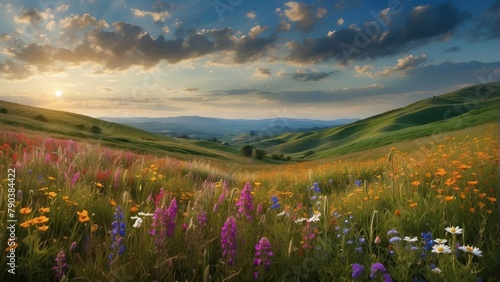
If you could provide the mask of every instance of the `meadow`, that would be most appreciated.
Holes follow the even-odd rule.
[[[195,159],[182,160],[171,157],[137,153],[117,148],[109,148],[94,141],[57,139],[45,134],[28,131],[0,130],[0,171],[1,187],[0,222],[5,251],[2,259],[2,281],[331,281],[499,281],[498,156],[498,121],[332,158],[298,163],[240,165],[236,162]],[[12,221],[16,221],[16,229],[8,229]],[[13,256],[15,267],[10,268]]]

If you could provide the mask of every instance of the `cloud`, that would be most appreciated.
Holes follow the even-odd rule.
[[[7,59],[5,63],[0,63],[0,75],[1,75],[3,79],[10,80],[23,80],[28,78],[34,74],[33,71],[28,65],[24,64],[19,64],[9,59]]]
[[[70,6],[66,4],[63,4],[59,5],[56,9],[57,12],[63,12],[68,10]]]
[[[187,88],[183,88],[182,91],[192,92],[196,92],[200,89],[196,87],[185,87]]]
[[[293,1],[285,3],[285,7],[284,14],[289,21],[296,22],[295,29],[296,30],[304,32],[310,32],[314,30],[314,25],[322,19],[325,15],[327,11],[325,8],[317,8],[316,10],[314,5],[308,5],[305,3],[301,3]]]
[[[357,75],[354,76],[358,76],[360,75],[363,76],[368,76],[370,77],[374,75],[371,72],[374,66],[372,65],[368,65],[360,66],[356,65],[354,68],[355,73],[359,75]]]
[[[321,80],[329,76],[334,72],[327,72],[329,73],[323,72],[308,72],[301,70],[297,70],[295,73],[291,74],[293,80],[305,82],[310,81],[317,81]]]
[[[375,73],[370,72],[374,66],[372,65],[358,66],[356,65],[354,69],[355,73],[361,76],[375,77],[380,77],[396,75],[405,75],[410,70],[418,66],[427,60],[427,56],[423,53],[420,57],[411,55],[406,56],[402,58],[398,59],[397,63],[393,66],[385,66],[382,70]]]
[[[249,33],[248,34],[251,38],[255,38],[260,34],[269,28],[267,27],[269,26],[262,26],[258,25],[251,28]]]
[[[49,11],[40,11],[36,9],[32,8],[33,9],[26,9],[22,8],[19,15],[14,16],[14,22],[18,23],[29,24],[36,26],[43,21],[49,19],[54,18],[54,15],[50,14]]]
[[[60,28],[68,30],[73,32],[88,28],[97,29],[105,28],[109,28],[109,24],[104,20],[98,20],[94,17],[89,14],[90,13],[86,13],[82,15],[76,14],[78,15],[72,15],[64,18],[59,21]]]
[[[445,50],[442,51],[445,52],[451,53],[460,51],[462,48],[457,46],[453,46]]]
[[[156,12],[146,11],[138,9],[131,9],[131,12],[132,10],[134,16],[138,17],[142,17],[149,16],[155,21],[153,22],[163,22],[167,19],[171,17],[170,13],[167,11]]]
[[[465,19],[469,13],[459,11],[451,3],[447,2],[436,6],[429,6],[425,8],[413,9],[400,25],[396,19],[389,23],[386,31],[382,31],[379,21],[365,22],[362,28],[353,27],[339,30],[329,36],[314,38],[307,38],[299,42],[292,42],[288,44],[290,51],[286,57],[288,61],[301,64],[311,64],[335,60],[341,64],[346,64],[353,59],[376,58],[394,55],[403,52],[407,52],[430,42],[448,38]],[[385,14],[387,9],[378,14],[380,18]],[[373,30],[380,30],[374,33]]]
[[[268,27],[256,26],[251,29],[248,35],[237,37],[230,28],[205,30],[200,31],[191,29],[176,34],[184,36],[167,39],[162,35],[155,37],[151,36],[146,30],[139,26],[123,22],[115,22],[112,26],[112,30],[102,29],[110,26],[103,20],[98,20],[88,14],[74,15],[61,19],[59,23],[60,27],[66,30],[66,35],[74,39],[71,48],[47,44],[43,45],[33,44],[5,48],[3,53],[9,53],[13,61],[17,60],[36,65],[39,71],[57,70],[62,71],[62,66],[75,65],[90,63],[102,67],[102,70],[126,70],[135,65],[147,69],[152,67],[163,61],[174,64],[184,60],[194,59],[212,54],[218,54],[229,59],[225,64],[241,64],[265,56],[274,46],[277,40],[277,33],[275,32],[268,37],[258,37],[261,33],[265,31]]]
[[[398,59],[397,65],[384,67],[382,71],[375,73],[376,76],[388,76],[400,74],[404,74],[408,71],[414,68],[427,60],[427,55],[423,54],[419,57],[414,57],[413,55],[409,55],[405,57]]]
[[[336,25],[343,25],[345,21],[344,20],[343,18],[339,18],[336,23],[338,24]]]
[[[47,30],[51,31],[55,28],[56,24],[54,20],[50,20],[52,21],[49,21],[45,27]]]
[[[271,74],[270,68],[257,67],[255,70],[254,76],[259,77],[266,78],[272,75]]]
[[[245,36],[238,41],[235,46],[235,47],[230,50],[234,53],[234,63],[241,64],[250,61],[254,60],[256,58],[264,56],[274,45],[276,43],[277,39],[276,35],[272,35],[263,39],[259,37],[253,38],[249,36]]]
[[[285,31],[286,31],[290,30],[291,26],[291,24],[287,22],[283,19],[282,18],[279,24],[276,28],[276,32]]]
[[[334,4],[334,8],[338,10],[342,10],[352,8],[358,7],[361,3],[361,0],[339,0]]]
[[[257,16],[255,12],[253,11],[248,12],[246,13],[246,17],[250,19],[255,19]]]
[[[499,23],[500,21],[499,16],[500,6],[499,1],[495,1],[493,5],[480,15],[474,19],[474,24],[473,28],[469,32],[469,38],[471,41],[484,40],[498,39],[499,31]]]

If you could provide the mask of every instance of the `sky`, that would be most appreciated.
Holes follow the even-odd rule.
[[[345,118],[364,118],[420,100],[471,85],[500,80],[499,55],[499,1],[429,1],[407,0],[372,1],[364,0],[302,1],[198,0],[172,1],[85,0],[69,1],[43,0],[9,0],[0,2],[0,100],[79,113],[95,117],[165,117],[194,115],[211,117],[255,119],[268,118],[304,118],[326,120]]]

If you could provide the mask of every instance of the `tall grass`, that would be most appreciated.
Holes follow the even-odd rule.
[[[238,167],[196,160],[188,161],[138,154],[91,144],[10,131],[0,131],[0,155],[2,195],[0,214],[0,228],[7,230],[7,167],[16,169],[16,217],[18,224],[16,231],[16,274],[12,275],[4,268],[1,276],[13,281],[56,281],[55,260],[62,249],[65,255],[64,280],[87,281],[247,281],[255,279],[266,281],[343,281],[379,279],[402,281],[478,281],[498,281],[498,136],[495,123],[476,128],[447,133],[441,137],[395,144],[393,148],[362,153],[356,157],[278,166]],[[441,253],[436,238],[447,240],[451,253]],[[461,250],[465,246],[476,247],[482,252],[480,256]],[[457,226],[463,231],[459,234],[448,233],[444,228]],[[121,221],[116,212],[123,209],[123,229],[116,229]],[[7,244],[8,234],[2,234],[1,240]],[[236,223],[234,231],[229,223],[233,218]],[[2,264],[6,266],[6,256],[2,256]]]

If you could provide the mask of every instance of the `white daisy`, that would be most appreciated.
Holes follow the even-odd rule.
[[[445,230],[450,233],[455,234],[462,234],[462,231],[464,231],[457,226],[455,227],[451,226],[453,227],[446,227]]]
[[[417,242],[418,240],[418,238],[417,237],[411,238],[407,236],[405,236],[403,240],[404,240],[409,243]]]
[[[317,212],[310,218],[306,220],[309,222],[315,222],[320,220],[319,218],[321,215],[321,213]]]
[[[471,253],[479,257],[482,257],[482,252],[479,248],[466,245],[467,246],[463,246],[459,247],[459,249],[465,252]]]
[[[437,253],[451,253],[451,248],[449,246],[442,244],[437,244],[439,245],[434,245],[433,248],[432,252]]]
[[[436,238],[434,241],[435,243],[440,244],[444,244],[448,241],[445,239]]]

